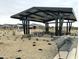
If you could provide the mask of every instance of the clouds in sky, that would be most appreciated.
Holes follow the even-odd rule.
[[[78,1],[76,0],[0,0],[0,22],[1,24],[8,23],[20,23],[20,21],[16,19],[11,19],[10,16],[17,13],[29,8],[33,7],[34,6],[48,7],[70,7],[74,8],[74,11],[77,17],[77,7]]]

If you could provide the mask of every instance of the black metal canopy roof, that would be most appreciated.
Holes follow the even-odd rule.
[[[23,18],[26,18],[31,21],[43,22],[47,22],[50,21],[55,20],[60,17],[63,19],[68,20],[76,21],[76,19],[73,13],[73,9],[71,8],[65,8],[61,7],[63,8],[57,7],[33,7],[29,9],[28,9],[16,14],[11,16],[11,18],[13,18],[23,20]]]

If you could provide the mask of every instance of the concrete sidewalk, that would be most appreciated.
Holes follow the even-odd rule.
[[[75,59],[76,58],[77,59],[76,55],[75,57],[76,52],[76,48],[73,48],[69,53],[69,55],[67,57],[68,52],[66,51],[60,51],[60,57],[63,59]],[[54,59],[59,59],[59,54],[57,54]]]

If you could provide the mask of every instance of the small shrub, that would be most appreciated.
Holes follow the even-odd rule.
[[[12,34],[13,34],[14,37],[15,35],[15,31],[14,30]]]

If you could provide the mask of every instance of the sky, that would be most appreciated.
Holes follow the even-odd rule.
[[[0,24],[14,24],[21,23],[21,21],[17,19],[14,19],[10,18],[10,16],[20,12],[24,10],[29,9],[29,8],[37,6],[38,7],[72,7],[75,15],[77,19],[78,17],[78,8],[77,10],[78,6],[78,1],[76,0],[0,0]],[[76,22],[71,25],[76,26],[79,26],[77,24],[79,23],[77,22]],[[33,22],[32,21],[32,23],[33,23]]]

